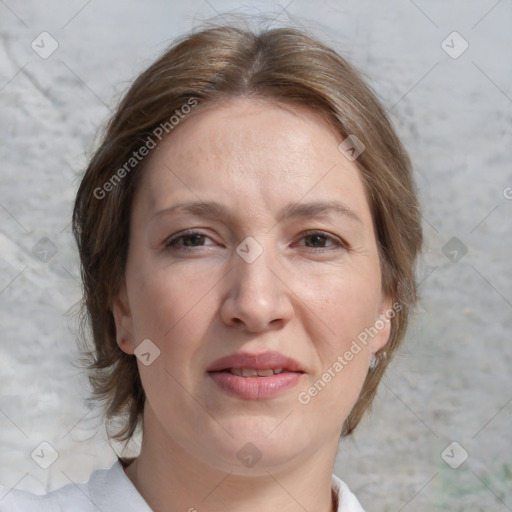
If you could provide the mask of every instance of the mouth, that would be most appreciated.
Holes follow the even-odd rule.
[[[208,372],[222,372],[227,371],[232,372],[245,372],[247,376],[270,376],[270,370],[274,374],[278,374],[285,371],[290,372],[299,372],[304,373],[304,370],[298,362],[294,359],[275,351],[268,351],[258,354],[254,354],[246,352],[242,352],[223,357],[212,363],[207,369]],[[239,375],[239,373],[234,374]]]
[[[244,400],[258,400],[272,398],[297,385],[305,373],[300,364],[294,360],[277,352],[266,352],[261,354],[240,353],[222,358],[214,362],[207,370],[208,375],[223,392]]]
[[[278,374],[291,372],[289,370],[281,368],[269,369],[265,369],[243,368],[230,368],[222,371],[227,372],[237,376],[244,377],[267,377]]]

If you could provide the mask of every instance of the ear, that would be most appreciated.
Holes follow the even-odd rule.
[[[381,302],[375,324],[375,328],[377,328],[378,332],[372,340],[371,348],[372,354],[383,348],[389,341],[391,332],[391,319],[397,314],[397,309],[391,297],[383,296]]]
[[[133,320],[125,284],[123,284],[118,294],[114,299],[112,306],[112,310],[115,322],[117,343],[123,352],[129,354],[133,354],[135,349],[133,327]]]

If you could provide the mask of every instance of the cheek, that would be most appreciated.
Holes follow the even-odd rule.
[[[201,339],[200,334],[204,329],[215,309],[211,302],[215,294],[214,289],[219,280],[214,272],[202,272],[192,266],[182,266],[178,269],[172,266],[160,266],[158,261],[154,261],[150,264],[138,267],[148,269],[135,275],[127,284],[132,290],[133,300],[130,305],[132,309],[134,334],[139,342],[146,338],[151,339],[164,352],[171,344],[174,350],[179,350],[181,345],[186,345],[192,349],[192,344],[186,340]]]
[[[370,357],[370,339],[362,341],[367,328],[373,326],[377,317],[381,294],[380,285],[380,273],[378,265],[368,265],[365,270],[361,269],[334,273],[317,280],[315,287],[302,287],[303,301],[309,307],[304,309],[303,324],[309,332],[308,334],[314,345],[319,358],[319,367],[308,383],[308,387],[299,398],[299,403],[315,402],[313,409],[319,412],[332,409],[339,417],[340,423],[346,418],[358,397],[367,374]]]
[[[308,306],[312,313],[311,318],[318,326],[323,325],[323,330],[333,345],[343,349],[343,343],[374,323],[377,316],[381,297],[380,276],[379,265],[372,261],[367,261],[366,265],[352,266],[340,266],[338,270],[319,275],[307,277],[303,272],[302,278],[295,277],[294,286],[304,305]]]
[[[187,394],[183,392],[183,386],[188,389],[192,387],[191,361],[195,361],[201,348],[197,340],[202,340],[215,311],[211,304],[215,294],[207,292],[214,286],[214,279],[199,277],[202,273],[177,272],[169,267],[157,270],[153,266],[153,270],[132,280],[133,290],[137,289],[132,307],[134,332],[138,343],[145,339],[151,340],[159,350],[159,356],[147,367],[138,360],[139,372],[148,400],[158,410],[166,410],[166,402],[177,404],[187,400]],[[196,411],[191,403],[190,410]]]

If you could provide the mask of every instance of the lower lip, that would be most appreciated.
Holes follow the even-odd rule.
[[[296,372],[285,372],[265,377],[243,377],[232,374],[228,372],[209,372],[209,375],[212,379],[221,389],[238,398],[252,400],[264,399],[273,397],[297,385],[303,374]]]

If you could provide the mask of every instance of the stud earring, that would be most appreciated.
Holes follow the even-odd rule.
[[[377,355],[374,353],[372,353],[371,362],[370,360],[369,368],[370,370],[374,370],[378,365],[382,359],[386,358],[387,355],[385,350],[381,354]]]

